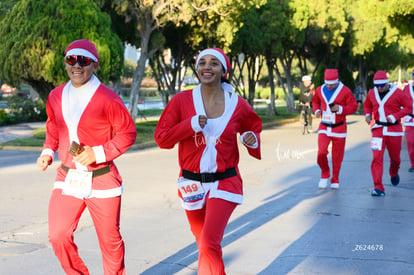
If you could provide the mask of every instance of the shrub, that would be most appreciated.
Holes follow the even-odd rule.
[[[15,95],[7,99],[9,108],[10,110],[8,114],[6,114],[7,118],[4,118],[3,121],[6,124],[13,124],[23,122],[45,121],[47,119],[46,108],[45,103],[41,100],[34,101],[27,96]]]

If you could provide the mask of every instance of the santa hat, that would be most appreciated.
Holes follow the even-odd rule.
[[[227,75],[230,70],[231,65],[229,60],[225,53],[221,49],[217,48],[208,48],[200,52],[196,59],[195,67],[197,69],[200,59],[206,55],[212,55],[218,59],[223,66],[224,68],[225,74],[225,78],[227,78]]]
[[[379,85],[383,84],[387,84],[389,82],[388,80],[387,73],[384,71],[377,71],[374,76],[374,77],[373,81],[374,85],[380,84]]]
[[[311,76],[307,75],[305,75],[302,77],[302,81],[311,81]]]
[[[337,84],[339,81],[338,74],[338,70],[336,69],[327,69],[326,68],[324,77],[325,83],[326,84]]]
[[[91,58],[94,62],[99,62],[99,58],[97,48],[96,50],[95,44],[90,41],[87,39],[83,39],[81,40],[76,40],[71,43],[65,51],[65,58],[66,56],[75,55],[79,55]]]

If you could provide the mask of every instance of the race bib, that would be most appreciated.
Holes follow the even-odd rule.
[[[69,169],[65,179],[65,183],[62,192],[63,194],[72,196],[80,198],[86,198],[90,196],[92,189],[92,172],[73,169]]]
[[[322,122],[324,123],[331,124],[335,124],[335,113],[329,112],[327,112],[323,111],[322,116]]]
[[[177,187],[182,197],[183,207],[188,210],[193,210],[200,209],[204,206],[205,198],[206,194],[201,182],[187,179],[180,177],[177,183]]]
[[[192,202],[197,201],[203,198],[205,194],[204,189],[201,183],[201,182],[180,178],[178,182],[177,183],[177,187],[181,194],[184,202]]]
[[[382,149],[382,138],[374,137],[371,140],[371,149],[373,150],[377,150],[381,151]]]

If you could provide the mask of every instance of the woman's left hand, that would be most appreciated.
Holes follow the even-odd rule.
[[[77,156],[74,157],[74,160],[85,166],[89,165],[95,162],[96,160],[95,154],[93,150],[90,146],[84,146],[83,148],[85,149],[82,153]]]
[[[248,133],[244,136],[243,141],[243,143],[249,146],[251,146],[256,143],[256,138],[253,133]]]

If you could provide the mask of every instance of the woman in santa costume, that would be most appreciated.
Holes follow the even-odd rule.
[[[399,184],[400,179],[398,173],[400,165],[400,156],[402,137],[404,134],[400,121],[406,115],[412,114],[413,110],[412,101],[410,97],[395,85],[389,83],[387,75],[385,71],[377,71],[374,76],[374,88],[369,91],[364,106],[364,112],[366,121],[370,126],[372,134],[371,147],[373,154],[373,159],[371,165],[371,172],[375,189],[371,193],[372,196],[384,196],[386,192],[382,183],[384,150],[387,149],[390,157],[390,165],[389,172],[391,179],[391,183],[395,186]]]
[[[236,94],[232,86],[227,82],[226,77],[230,69],[229,60],[222,50],[217,48],[209,48],[204,50],[197,56],[195,65],[201,84],[191,90],[183,91],[175,95],[167,105],[158,123],[155,133],[155,139],[160,148],[171,149],[178,143],[179,149],[179,164],[181,169],[177,185],[179,196],[186,213],[192,232],[195,236],[199,251],[198,270],[199,275],[218,275],[225,274],[225,269],[223,264],[221,243],[226,225],[232,213],[237,205],[242,203],[243,197],[242,181],[238,167],[239,157],[237,135],[240,134],[240,140],[246,147],[251,156],[261,159],[260,144],[261,120],[248,103]]]
[[[327,157],[329,144],[332,143],[332,175],[330,187],[333,189],[339,189],[339,175],[344,154],[347,133],[346,116],[354,113],[357,108],[357,103],[353,95],[351,90],[339,81],[338,73],[337,69],[326,69],[324,76],[325,84],[318,87],[312,100],[313,109],[316,117],[321,119],[318,131],[318,147],[317,162],[321,170],[321,178],[319,182],[319,188],[323,189],[327,188],[330,175],[331,175]]]
[[[406,134],[406,139],[408,152],[410,161],[410,165],[409,172],[414,172],[414,114],[412,113],[404,117],[404,123]],[[410,98],[414,101],[414,69],[412,72],[412,77],[413,81],[408,85],[407,84],[404,88],[404,92],[408,94]],[[413,107],[414,109],[414,104]]]
[[[65,51],[65,67],[70,81],[52,90],[49,95],[46,108],[48,117],[46,124],[46,137],[43,150],[37,161],[40,170],[46,170],[53,161],[55,152],[59,150],[59,158],[62,164],[58,167],[53,190],[49,204],[48,218],[49,224],[49,239],[56,254],[66,274],[89,274],[88,270],[79,255],[77,247],[73,240],[73,235],[83,211],[88,208],[96,230],[102,254],[104,274],[125,274],[124,259],[124,244],[119,230],[122,187],[122,180],[113,160],[128,150],[135,141],[136,137],[136,128],[132,119],[118,95],[109,88],[101,83],[94,73],[99,63],[98,51],[93,43],[86,39],[73,41]]]

